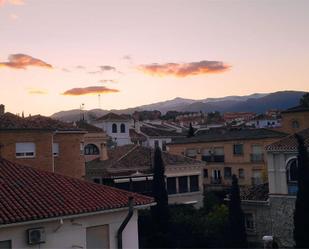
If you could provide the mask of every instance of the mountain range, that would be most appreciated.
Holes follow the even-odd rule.
[[[178,97],[171,100],[126,109],[114,110],[104,110],[100,109],[84,110],[76,109],[54,113],[51,117],[57,119],[64,121],[75,121],[80,119],[83,114],[88,119],[94,119],[103,115],[109,112],[113,112],[119,114],[131,114],[137,111],[150,111],[157,110],[164,114],[168,111],[191,112],[209,112],[218,111],[223,113],[226,112],[238,112],[245,111],[250,112],[263,113],[270,109],[276,109],[283,110],[295,106],[299,104],[299,99],[307,92],[299,91],[278,91],[280,92],[266,93],[268,94],[255,93],[250,95],[240,96],[228,96],[220,98],[207,98],[199,100],[187,99]]]

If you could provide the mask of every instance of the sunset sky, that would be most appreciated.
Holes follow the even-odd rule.
[[[262,93],[284,90],[309,90],[309,0],[302,0],[234,0],[216,1],[196,0],[28,0],[0,0],[0,103],[6,104],[6,110],[14,113],[37,114],[49,115],[60,110],[77,109],[83,102],[86,108],[118,109],[137,106],[179,97],[198,99],[231,95],[244,95],[257,92]]]

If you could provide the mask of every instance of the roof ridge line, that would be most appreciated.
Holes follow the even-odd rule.
[[[118,162],[120,161],[129,154],[139,146],[137,145],[135,145],[135,146],[122,156],[115,162]]]

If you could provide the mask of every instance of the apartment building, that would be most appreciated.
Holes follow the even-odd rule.
[[[83,178],[85,174],[84,143],[84,139],[85,131],[70,124],[54,120],[50,118],[39,115],[25,118],[9,113],[4,113],[4,109],[0,118],[0,156],[14,162],[30,166],[39,169],[79,178]]]
[[[282,116],[281,127],[279,130],[290,134],[296,133],[308,128],[309,128],[309,107],[296,106],[296,107],[291,108],[286,110],[281,113]]]
[[[267,179],[267,170],[265,146],[274,142],[286,136],[285,133],[264,129],[244,129],[242,130],[210,130],[200,135],[189,138],[177,139],[168,145],[168,152],[172,154],[183,155],[206,162],[206,166],[204,166],[204,186],[218,188],[230,186],[231,182],[231,178],[233,174],[237,175],[240,185],[254,185],[262,183]]]
[[[86,163],[86,179],[98,183],[110,185],[119,188],[148,195],[152,195],[153,165],[154,150],[148,147],[144,147],[136,145],[127,145],[125,146],[118,146],[112,149],[106,149],[106,152],[102,154],[101,158]],[[162,152],[162,157],[165,167],[165,172],[169,203],[173,204],[177,203],[182,204],[192,204],[198,207],[202,206],[203,192],[203,183],[202,170],[205,162],[189,158],[182,155],[173,155],[166,152]]]

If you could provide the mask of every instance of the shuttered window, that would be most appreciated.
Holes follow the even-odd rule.
[[[35,157],[35,143],[31,143],[27,142],[25,143],[16,143],[16,158],[31,158]]]

